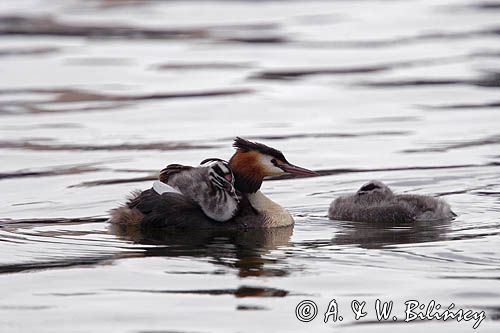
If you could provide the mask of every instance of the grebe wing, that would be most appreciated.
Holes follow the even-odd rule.
[[[151,188],[140,193],[127,204],[130,209],[134,208],[141,212],[144,216],[140,224],[145,227],[187,228],[203,229],[204,228],[213,228],[215,222],[207,217],[196,203],[181,194],[170,192],[159,194]]]

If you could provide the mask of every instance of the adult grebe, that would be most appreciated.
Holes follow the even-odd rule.
[[[115,223],[128,223],[162,227],[203,229],[220,228],[264,228],[288,226],[293,224],[293,218],[285,209],[260,192],[260,188],[264,178],[270,176],[276,176],[288,173],[299,175],[315,175],[315,172],[290,164],[281,152],[263,144],[250,141],[237,137],[233,145],[237,150],[228,163],[234,175],[234,185],[241,198],[236,215],[227,222],[221,223],[206,215],[197,203],[183,194],[183,188],[178,188],[180,193],[166,191],[159,193],[153,189],[134,194],[132,198],[122,207],[112,210],[110,222]],[[178,164],[176,168],[184,168]]]
[[[441,199],[429,196],[422,195],[394,194],[388,186],[379,181],[374,180],[365,184],[354,194],[337,198],[331,203],[328,214],[329,218],[335,220],[370,222],[406,222],[434,220],[444,220],[451,219],[456,216],[447,203]]]

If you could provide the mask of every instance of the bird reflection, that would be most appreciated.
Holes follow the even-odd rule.
[[[339,245],[356,245],[363,248],[370,249],[381,248],[390,245],[421,243],[445,240],[446,236],[450,229],[451,221],[434,221],[431,223],[427,221],[419,221],[405,224],[397,223],[349,222],[339,222],[340,230],[332,240],[332,243]]]
[[[293,226],[264,229],[231,230],[173,230],[146,227],[137,225],[110,225],[110,232],[122,239],[139,244],[156,246],[144,248],[144,256],[182,257],[207,257],[214,264],[237,269],[239,277],[268,276],[285,276],[290,273],[282,268],[268,267],[278,261],[265,256],[273,250],[289,244],[293,231]]]

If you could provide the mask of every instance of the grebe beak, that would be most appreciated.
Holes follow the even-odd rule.
[[[319,175],[319,174],[311,170],[297,166],[288,163],[284,163],[279,165],[279,166],[284,172],[303,176],[315,176]]]

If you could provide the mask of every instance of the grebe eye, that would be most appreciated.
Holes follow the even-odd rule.
[[[277,166],[277,161],[274,157],[272,160],[271,158],[271,163],[275,166]]]

